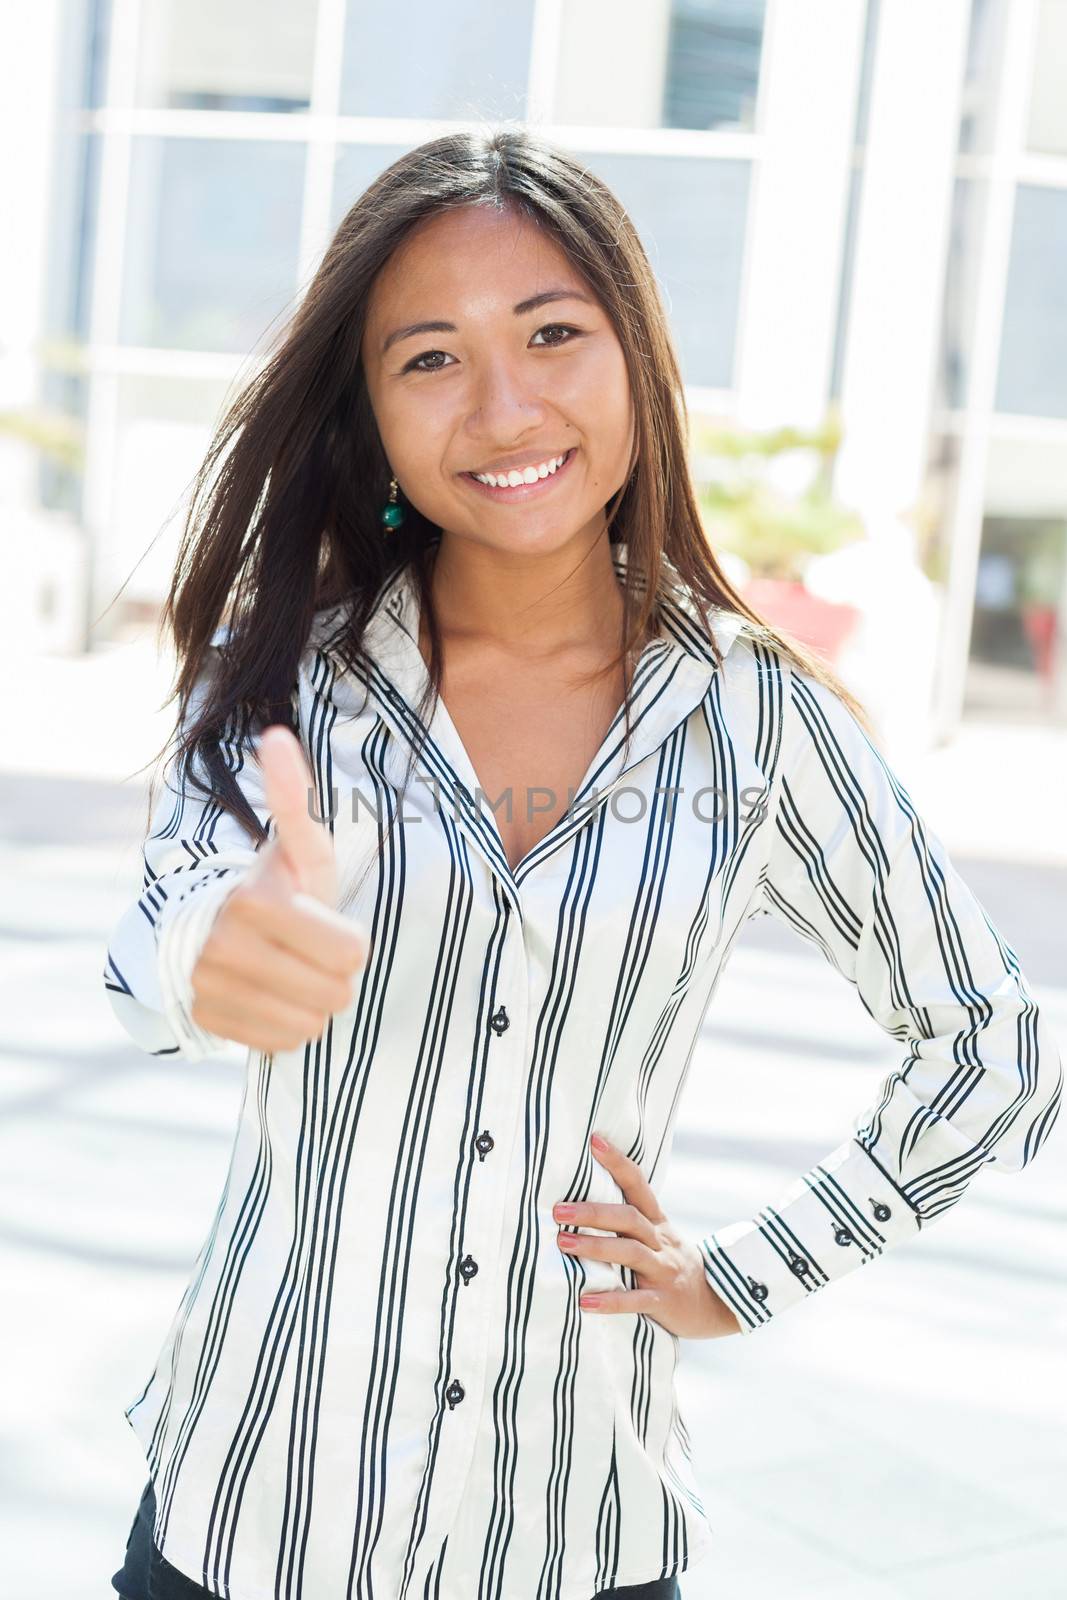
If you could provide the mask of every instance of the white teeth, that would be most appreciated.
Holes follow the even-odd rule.
[[[523,483],[533,483],[556,472],[566,458],[565,454],[536,466],[529,466],[521,470],[514,469],[506,473],[471,474],[478,481],[491,487],[516,486]]]

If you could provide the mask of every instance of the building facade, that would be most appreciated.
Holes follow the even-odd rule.
[[[833,486],[880,540],[903,526],[940,599],[928,688],[933,725],[947,735],[968,712],[1067,722],[1067,96],[1067,0],[511,0],[381,6],[336,0],[47,0],[18,21],[18,48],[5,50],[9,130],[27,159],[8,179],[21,245],[0,268],[4,409],[76,419],[85,452],[8,450],[0,486],[23,540],[15,592],[22,622],[46,593],[55,637],[88,648],[159,605],[174,558],[187,492],[225,398],[296,303],[339,219],[369,181],[398,154],[456,122],[523,119],[577,152],[615,189],[635,220],[664,293],[693,411],[759,428],[817,428],[834,406],[844,427]]]

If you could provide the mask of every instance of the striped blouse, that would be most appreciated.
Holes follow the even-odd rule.
[[[302,654],[292,703],[343,881],[363,880],[346,909],[371,935],[352,1001],[318,1041],[284,1054],[250,1052],[225,1188],[150,1376],[124,1410],[156,1485],[155,1545],[174,1567],[227,1600],[356,1595],[436,1600],[575,1600],[682,1572],[713,1542],[674,1385],[681,1340],[647,1315],[583,1313],[580,1291],[637,1286],[630,1268],[564,1255],[551,1209],[561,1200],[621,1201],[623,1193],[588,1148],[598,1128],[637,1163],[654,1188],[667,1177],[678,1106],[704,1016],[740,930],[753,914],[772,914],[822,951],[900,1048],[900,1063],[825,1156],[761,1208],[698,1241],[709,1282],[749,1335],[943,1215],[987,1162],[1016,1173],[1036,1156],[1056,1122],[1064,1076],[1056,1044],[1009,947],[856,719],[833,693],[750,634],[734,611],[704,612],[669,562],[660,577],[660,627],[634,668],[630,748],[619,709],[565,815],[511,868],[489,803],[444,703],[439,700],[412,780],[399,798],[427,671],[418,646],[419,595],[406,568],[380,586],[357,671],[333,652],[338,613],[320,612]],[[218,806],[185,789],[172,764],[145,841],[143,891],[113,929],[103,977],[120,1024],[147,1053],[205,1060],[228,1046],[192,1021],[190,975],[215,913],[256,857],[249,836]],[[221,748],[261,822],[271,827],[254,752],[231,727]]]

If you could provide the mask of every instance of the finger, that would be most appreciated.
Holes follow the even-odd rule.
[[[612,1175],[628,1201],[653,1222],[662,1222],[666,1219],[653,1190],[637,1162],[612,1145],[602,1133],[592,1135],[590,1142],[594,1156]],[[603,1148],[598,1148],[594,1140],[602,1141]]]
[[[336,871],[332,836],[324,822],[315,820],[309,809],[314,793],[314,784],[302,747],[290,729],[282,724],[275,724],[262,731],[257,744],[257,756],[263,776],[266,804],[275,824],[277,842],[296,877],[299,887],[325,904],[335,906],[337,897]]]
[[[638,1240],[619,1236],[608,1239],[582,1234],[561,1233],[558,1237],[558,1243],[563,1254],[602,1261],[629,1267],[644,1277],[654,1275],[659,1264],[657,1255]]]
[[[197,984],[193,1020],[208,1031],[250,1042],[255,1038],[258,1048],[278,1048],[267,1042],[283,1034],[293,1042],[286,1047],[293,1049],[322,1035],[329,1018],[308,1008],[291,1005],[250,986],[235,985],[226,989],[224,1000],[210,992],[210,985],[201,979]]]
[[[651,1289],[611,1290],[596,1292],[582,1292],[579,1298],[580,1307],[584,1310],[617,1314],[627,1312],[653,1315],[662,1309],[662,1301],[658,1291]]]
[[[565,1218],[556,1216],[556,1220],[571,1222],[584,1228],[589,1227],[620,1236],[626,1236],[638,1239],[651,1249],[659,1249],[659,1242],[654,1225],[643,1213],[629,1203],[588,1201],[574,1203],[574,1214]]]
[[[215,949],[212,959],[203,961],[198,969],[199,990],[207,996],[221,998],[229,991],[239,995],[248,990],[257,991],[266,998],[272,997],[290,1005],[322,1013],[334,1014],[347,1008],[354,995],[352,979],[311,965],[279,946],[265,941],[234,940],[222,949]]]
[[[239,926],[244,920],[261,941],[273,942],[327,973],[348,976],[364,967],[368,950],[368,936],[359,924],[307,894],[298,893],[281,903],[250,895],[242,899],[238,890],[234,897],[233,916]]]

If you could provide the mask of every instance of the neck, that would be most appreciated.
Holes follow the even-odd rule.
[[[487,647],[502,654],[526,658],[555,656],[566,651],[614,653],[620,644],[623,616],[623,590],[616,575],[606,527],[590,539],[582,536],[547,554],[498,550],[443,533],[433,558],[430,578],[434,606],[445,645]]]

